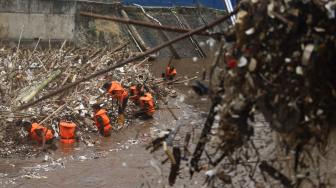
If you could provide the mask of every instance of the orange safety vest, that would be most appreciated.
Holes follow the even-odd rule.
[[[124,98],[126,98],[128,96],[128,92],[121,86],[121,84],[115,81],[112,81],[110,88],[108,90],[108,94],[109,92],[111,96],[117,98],[117,100],[121,103],[123,102]]]
[[[145,95],[140,97],[140,105],[142,109],[147,115],[152,116],[153,116],[153,115],[155,111],[154,99],[153,98],[151,94],[149,93],[145,93]]]
[[[98,129],[100,129],[100,125],[101,126],[98,121],[98,117],[101,117],[103,121],[104,129],[104,136],[108,136],[110,135],[112,130],[112,126],[110,124],[110,120],[105,109],[101,109],[95,114],[94,119],[95,123]]]
[[[38,135],[37,134],[35,131],[39,129],[43,129],[43,134],[45,134],[45,139],[46,141],[51,140],[54,136],[51,130],[38,124],[39,123],[34,123],[33,122],[32,127],[30,131],[30,136],[31,138],[39,143],[42,143],[43,139]]]
[[[172,69],[169,67],[167,67],[166,70],[166,74],[167,78],[169,76],[176,76],[177,72],[175,68],[173,69]]]
[[[63,143],[68,143],[66,144],[74,143],[75,141],[75,132],[76,124],[72,122],[66,121],[62,121],[59,123],[60,133],[60,137],[61,137],[60,141]]]

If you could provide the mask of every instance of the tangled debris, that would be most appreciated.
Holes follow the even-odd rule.
[[[263,186],[272,184],[282,187],[304,187],[308,185],[315,187],[324,187],[329,183],[328,172],[320,167],[320,159],[326,150],[328,135],[335,121],[336,93],[335,61],[336,41],[336,1],[299,1],[290,0],[270,1],[246,0],[241,2],[238,8],[236,25],[228,30],[226,37],[218,40],[219,49],[210,72],[210,87],[209,96],[212,101],[212,105],[197,144],[190,161],[190,171],[191,175],[196,171],[211,169],[205,174],[210,175],[206,183],[217,188],[229,184],[233,186]],[[265,131],[255,127],[262,121],[268,122],[267,127],[276,132],[278,139],[268,139],[273,147],[266,151],[264,146],[256,142],[256,136]],[[177,174],[179,169],[172,168]],[[287,156],[283,159],[276,156]],[[263,118],[256,119],[260,114]]]
[[[65,85],[85,77],[87,73],[93,73],[113,64],[137,54],[131,52],[127,42],[113,49],[107,48],[98,48],[86,47],[82,48],[68,47],[62,45],[61,49],[43,50],[16,49],[2,48],[0,51],[0,77],[1,81],[0,86],[1,99],[0,112],[1,136],[0,143],[1,147],[0,152],[0,157],[9,157],[14,154],[18,154],[24,156],[30,156],[38,153],[38,149],[27,144],[26,138],[27,134],[22,128],[16,125],[18,121],[23,119],[41,122],[58,133],[58,121],[61,119],[68,119],[74,121],[78,126],[78,133],[82,141],[88,145],[92,146],[94,141],[90,140],[90,136],[84,134],[97,131],[91,118],[92,112],[91,107],[95,102],[103,103],[107,108],[112,109],[110,116],[114,119],[117,115],[113,110],[111,99],[100,89],[103,83],[113,80],[119,80],[126,88],[134,84],[140,83],[142,84],[146,81],[146,86],[151,89],[155,89],[159,94],[163,95],[165,93],[153,85],[161,80],[155,81],[148,69],[147,58],[128,66],[121,67],[90,82],[84,82],[66,91],[61,92],[57,97],[42,101],[39,105],[31,106],[23,111],[14,111],[17,107],[41,96],[48,92],[60,88]],[[124,127],[131,125],[133,113],[132,107],[127,109],[126,113],[129,117]],[[116,125],[114,128],[119,129]]]

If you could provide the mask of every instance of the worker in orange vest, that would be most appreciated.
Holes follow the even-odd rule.
[[[147,93],[142,92],[141,95],[140,100],[139,98],[140,104],[140,111],[138,111],[135,115],[136,117],[140,117],[144,119],[148,119],[152,118],[155,111],[155,107],[154,100],[151,94],[147,92]]]
[[[176,69],[172,66],[167,66],[166,69],[165,73],[162,73],[162,76],[166,79],[173,80],[174,78],[177,74],[177,73]]]
[[[23,122],[23,125],[26,130],[29,134],[30,138],[39,144],[42,144],[42,148],[45,149],[45,145],[48,144],[53,144],[54,138],[54,131],[43,126],[37,123],[25,122]]]
[[[131,86],[129,90],[130,92],[130,98],[133,102],[134,104],[138,105],[140,104],[140,100],[139,100],[141,96],[141,92],[145,91],[144,90],[144,87],[140,84],[135,85]]]
[[[123,88],[119,82],[113,81],[109,83],[105,83],[103,86],[104,89],[111,95],[112,99],[116,98],[118,103],[118,115],[119,113],[118,120],[119,124],[123,125],[125,120],[124,112],[127,105],[128,99],[128,92]]]
[[[106,137],[111,135],[112,130],[112,126],[111,126],[109,117],[108,117],[106,109],[102,108],[101,107],[99,104],[96,104],[92,106],[92,107],[94,111],[94,121],[97,127],[99,132],[101,135]]]
[[[71,144],[75,142],[78,138],[76,135],[76,124],[74,122],[62,120],[62,121],[59,122],[59,129],[60,141],[63,143],[67,144]]]

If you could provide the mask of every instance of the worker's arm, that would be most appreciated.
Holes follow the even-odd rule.
[[[118,96],[117,100],[118,106],[118,113],[120,113],[120,111],[123,111],[122,106],[123,108],[123,103],[124,97],[122,96]]]
[[[97,119],[99,126],[99,130],[98,130],[101,135],[104,135],[104,126],[103,119],[99,116],[98,115]]]
[[[44,129],[36,129],[35,132],[41,139],[42,137],[42,147],[43,151],[45,148],[45,144],[46,140],[44,131],[42,130]]]
[[[42,132],[42,149],[45,150],[46,136],[45,137],[46,133]]]
[[[109,93],[112,99],[115,99],[117,97],[116,92],[114,89],[113,91],[110,92],[112,93]]]
[[[145,112],[149,111],[150,107],[151,106],[147,103],[145,103],[144,106],[143,111]]]

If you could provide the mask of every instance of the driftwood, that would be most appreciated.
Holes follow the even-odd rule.
[[[27,90],[28,91],[22,93],[17,99],[18,100],[25,103],[25,102],[29,102],[32,99],[42,90],[52,81],[61,74],[61,70],[55,70],[57,71],[53,71],[46,80],[43,81],[39,84],[37,86],[33,86]]]
[[[44,123],[52,117],[61,111],[66,105],[67,104],[64,104],[61,106],[51,114],[49,115],[40,122],[39,124],[43,124]]]
[[[206,56],[202,49],[199,45],[197,41],[192,37],[194,36],[190,36],[189,39],[193,46],[194,46],[195,50],[199,55],[201,58],[205,58]],[[183,28],[189,29],[190,27],[185,20],[184,23],[179,17],[175,11],[171,11],[172,13],[175,17],[182,29]],[[182,18],[184,19],[183,16]]]
[[[135,27],[136,26],[130,25],[128,27],[130,30],[132,35],[140,46],[143,51],[146,51],[148,48],[146,44],[140,35]],[[121,10],[121,14],[124,18],[129,19],[127,12],[125,10]]]
[[[148,14],[142,6],[137,4],[134,4],[134,5],[139,7],[142,11],[146,17],[145,18],[146,21],[150,22],[150,20],[154,21],[155,22],[161,26],[162,26],[162,23],[157,19],[152,16],[153,15]],[[166,33],[162,30],[158,30],[158,34],[160,38],[164,41],[169,41],[170,39]],[[172,54],[176,59],[180,59],[180,57],[177,52],[173,45],[172,44],[168,46],[169,49]]]
[[[125,19],[111,16],[108,16],[97,14],[86,12],[80,12],[80,15],[83,16],[92,17],[100,19],[113,21],[122,23],[127,24],[137,25],[151,28],[156,29],[169,31],[174,32],[183,33],[187,33],[193,31],[193,30],[179,28],[171,26],[167,26],[149,23],[147,22],[133,20],[129,19]],[[202,31],[202,32],[195,33],[198,35],[202,35],[209,36],[218,35],[218,33],[212,34]]]

